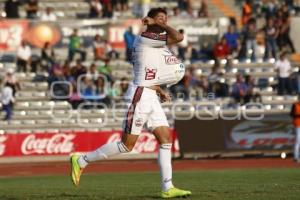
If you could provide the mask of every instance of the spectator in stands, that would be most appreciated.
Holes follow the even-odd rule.
[[[189,99],[190,91],[189,92],[190,86],[191,74],[189,70],[186,70],[185,73],[184,77],[176,84],[170,87],[170,91],[174,99],[180,99],[187,100]]]
[[[71,75],[74,79],[76,82],[77,80],[80,76],[85,74],[87,73],[87,69],[86,68],[82,63],[80,59],[77,59],[76,61],[76,65],[71,68]]]
[[[228,32],[224,34],[224,38],[225,38],[230,49],[230,53],[233,54],[234,54],[238,55],[241,48],[240,43],[240,37],[239,33],[235,30],[235,26],[233,25],[229,25],[228,30]]]
[[[71,86],[71,90],[70,95],[69,102],[72,106],[73,109],[77,109],[78,108],[80,104],[84,102],[80,97],[80,93],[77,91],[77,87],[76,82],[72,82]]]
[[[128,10],[128,0],[112,0],[112,4],[113,10],[120,11],[122,11],[123,12]]]
[[[276,23],[279,29],[279,32],[277,40],[278,45],[280,52],[287,44],[290,48],[292,53],[295,53],[295,49],[292,41],[290,37],[290,23],[291,19],[289,15],[289,12],[284,12],[283,8],[282,10],[281,8],[277,13],[277,19]],[[287,7],[286,8],[287,10]]]
[[[104,46],[105,60],[108,59],[118,59],[119,57],[119,52],[118,52],[114,49],[112,47],[108,41],[109,40],[104,40],[103,43],[104,41]]]
[[[198,12],[198,17],[201,18],[205,18],[209,17],[208,9],[208,5],[206,0],[202,0],[200,6],[200,8]]]
[[[13,104],[15,100],[13,94],[13,90],[11,85],[9,84],[11,83],[6,82],[3,87],[0,94],[0,98],[2,105],[2,110],[6,113],[4,119],[10,121],[12,119],[13,109]],[[0,88],[2,85],[2,80],[0,80]]]
[[[248,21],[251,17],[252,13],[252,4],[251,0],[246,0],[243,6],[242,11],[242,24],[245,25],[246,25]]]
[[[103,60],[107,58],[105,52],[105,45],[99,34],[97,34],[94,38],[93,44],[94,56],[94,60]]]
[[[210,91],[209,90],[209,83],[208,79],[205,75],[201,75],[199,81],[199,87],[201,88],[202,92],[201,91],[202,95],[203,96],[207,96]]]
[[[253,76],[249,75],[246,75],[245,78],[245,82],[247,86],[248,90],[247,88],[247,94],[245,96],[245,100],[244,100],[245,102],[243,103],[254,102],[262,102],[262,99],[260,94],[257,90],[256,85],[255,85]]]
[[[40,19],[42,21],[50,21],[54,22],[57,21],[57,17],[53,11],[53,8],[47,7],[43,13],[41,14]]]
[[[265,27],[263,29],[265,37],[265,45],[266,47],[265,52],[264,59],[269,59],[270,57],[270,51],[272,55],[272,58],[276,58],[277,45],[276,42],[278,35],[278,29],[276,26],[272,17],[271,17],[267,19],[267,23]]]
[[[17,18],[21,17],[19,15],[19,8],[21,4],[22,3],[18,0],[6,0],[5,5],[5,9],[6,17],[9,18]]]
[[[250,19],[245,27],[244,31],[243,32],[244,43],[246,48],[245,47],[246,52],[245,53],[247,58],[249,58],[250,57],[252,61],[255,61],[256,59],[257,39],[256,41],[257,31],[258,33],[256,26],[256,20],[254,19]]]
[[[284,52],[280,54],[280,58],[275,64],[275,69],[277,73],[278,81],[278,95],[282,95],[286,93],[284,92],[287,92],[287,94],[291,94],[291,87],[290,78],[289,78],[292,71],[291,65],[289,61],[286,57],[286,53]]]
[[[180,33],[183,35],[184,35],[184,39],[179,43],[178,44],[178,58],[182,60],[183,62],[185,59],[185,55],[188,44],[188,39],[186,34],[185,34],[183,29],[180,29],[179,32]]]
[[[173,17],[179,17],[180,15],[180,9],[178,7],[174,7],[173,10]]]
[[[192,43],[188,43],[188,45],[186,49],[185,58],[191,62],[189,63],[193,63],[198,61],[198,52],[196,48],[194,47]]]
[[[84,61],[85,61],[86,57],[86,52],[82,49],[81,48],[81,39],[78,35],[78,30],[76,29],[74,29],[72,35],[70,36],[69,45],[69,53],[68,57],[69,61],[72,61],[75,54],[78,53],[81,55],[81,60]]]
[[[188,92],[189,97],[188,97],[190,100],[193,99],[199,100],[201,92],[200,81],[199,76],[198,76],[196,68],[192,65],[186,70],[189,72],[185,74],[188,76],[186,79],[186,81],[188,81],[188,83],[185,83],[189,85],[189,94]]]
[[[121,7],[121,11],[127,11],[129,7],[128,2],[128,0],[120,0]]]
[[[271,0],[263,2],[262,12],[265,14],[265,18],[269,18],[275,16],[277,9],[277,4],[276,0]]]
[[[90,102],[91,102],[97,98],[96,91],[96,86],[94,84],[93,79],[92,81],[91,77],[86,76],[82,79],[83,83],[80,88],[81,92],[81,96],[85,101]]]
[[[230,49],[228,44],[227,43],[226,39],[223,36],[220,41],[217,43],[215,45],[213,50],[214,54],[214,58],[218,60],[221,59],[227,59],[230,54]]]
[[[112,18],[113,14],[112,3],[111,5],[111,0],[102,0],[102,5],[103,17],[106,18]]]
[[[73,76],[72,78],[71,71],[70,62],[67,60],[66,60],[63,65],[62,68],[63,75],[68,82],[75,82]]]
[[[98,101],[96,102],[100,103],[104,103],[106,105],[111,105],[111,100],[108,95],[107,86],[104,84],[108,83],[105,81],[105,78],[100,76],[96,82],[96,86],[95,93]]]
[[[69,86],[70,85],[63,83],[67,81],[60,66],[59,67],[58,65],[53,67],[52,73],[49,74],[48,81],[49,89],[51,89],[50,93],[53,100],[61,100],[68,96],[70,92],[69,90],[70,90]]]
[[[126,77],[122,77],[120,81],[120,85],[119,89],[118,96],[125,99],[125,95],[129,86],[129,81]]]
[[[97,72],[98,70],[99,74],[103,74],[107,79],[110,83],[113,79],[112,74],[112,69],[110,65],[110,60],[108,59],[106,59],[104,65],[100,65],[97,69]]]
[[[26,4],[25,10],[26,8],[27,18],[29,19],[33,19],[37,18],[37,14],[39,10],[38,4],[38,0],[28,0]]]
[[[126,49],[126,61],[131,62],[132,57],[131,59],[132,54],[133,44],[136,36],[134,35],[132,27],[129,27],[127,31],[124,34],[124,38]]]
[[[30,64],[31,62],[31,48],[27,45],[25,41],[23,40],[20,47],[18,47],[17,52],[17,71],[19,72],[21,71],[26,72],[28,71],[27,68]]]
[[[239,73],[236,77],[236,81],[232,86],[232,91],[231,95],[234,99],[236,103],[245,103],[245,97],[247,98],[246,96],[248,91],[248,87],[246,83],[245,83],[242,75],[240,74]]]
[[[98,71],[97,70],[97,65],[94,63],[93,62],[89,68],[88,73],[87,71],[87,76],[89,77],[94,81],[96,81],[98,79],[99,75]]]
[[[188,8],[192,7],[191,2],[191,0],[177,0],[177,4],[179,9],[182,11],[187,11],[188,9]]]
[[[17,91],[21,89],[20,85],[16,77],[15,78],[14,70],[11,68],[9,68],[9,70],[8,68],[4,78],[4,84],[8,83],[11,87],[13,90],[13,96],[15,97]]]
[[[102,16],[102,6],[100,0],[91,0],[90,3],[90,7],[89,18],[97,18]]]
[[[211,74],[208,77],[209,87],[209,91],[215,94],[215,97],[224,97],[228,96],[228,85],[222,82],[223,74],[221,70],[221,66],[220,66],[219,62],[215,62],[217,63],[213,66]]]
[[[41,52],[41,64],[42,68],[46,71],[50,71],[49,70],[55,62],[55,54],[53,48],[51,47],[49,42],[46,42],[44,45],[44,46]]]

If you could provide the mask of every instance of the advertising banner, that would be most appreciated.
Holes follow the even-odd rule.
[[[29,24],[27,20],[0,20],[0,52],[3,51],[12,51],[16,50],[16,48],[20,46],[21,42],[25,36],[28,30],[29,26]]]
[[[248,120],[244,119],[226,120],[222,119],[210,120],[200,120],[196,118],[189,120],[179,120],[175,121],[175,128],[179,138],[180,150],[184,153],[195,153],[236,151],[259,150],[257,151],[272,150],[279,150],[290,149],[293,147],[295,138],[294,129],[290,117],[282,115],[277,116],[266,116],[261,120]],[[189,128],[193,126],[193,130]]]
[[[49,133],[43,133],[21,134],[23,133],[15,134],[8,134],[0,135],[0,157],[29,156],[33,156],[64,155],[68,155],[74,152],[85,152],[94,150],[100,146],[110,142],[120,141],[121,135],[121,131],[112,131],[90,132],[71,132]],[[140,136],[138,140],[132,153],[144,155],[143,154],[155,153],[158,152],[159,146],[153,134],[147,132],[143,132]],[[173,146],[173,153],[178,152],[179,149],[176,134],[174,130],[171,130],[173,138],[174,145]]]
[[[42,48],[46,42],[47,42],[56,47],[67,48],[69,43],[69,38],[73,32],[74,28],[78,30],[78,34],[81,38],[82,48],[91,48],[96,34],[100,35],[104,39],[108,41],[112,48],[125,49],[124,36],[125,31],[131,26],[133,30],[133,33],[137,35],[146,28],[142,25],[140,19],[117,20],[113,21],[103,19],[105,20],[63,20],[56,22],[47,22],[24,20],[0,20],[0,51],[15,51],[23,39],[25,40],[34,47]],[[184,29],[188,42],[195,45],[213,43],[217,40],[220,33],[224,28],[219,19],[198,19],[191,21],[187,19],[175,20],[170,19],[170,24],[177,29]]]

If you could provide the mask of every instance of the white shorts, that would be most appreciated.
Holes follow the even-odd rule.
[[[162,108],[158,97],[155,90],[150,89],[142,86],[130,85],[128,89],[126,97],[131,103],[126,114],[125,118],[123,122],[123,132],[127,134],[139,135],[141,132],[145,123],[147,123],[147,127],[152,131],[156,128],[161,126],[165,126],[169,127],[169,125],[165,114]]]

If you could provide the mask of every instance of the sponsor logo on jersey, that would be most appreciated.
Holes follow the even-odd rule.
[[[153,68],[146,68],[146,71],[145,80],[151,80],[155,79],[157,71],[157,69]]]
[[[172,55],[170,56],[165,56],[165,63],[168,65],[172,65],[181,63],[179,59],[175,58],[177,57]]]

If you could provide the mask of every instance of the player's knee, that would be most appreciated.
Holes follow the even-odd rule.
[[[159,138],[158,141],[160,145],[170,143],[172,143],[172,139],[170,135],[166,135],[164,136]]]

